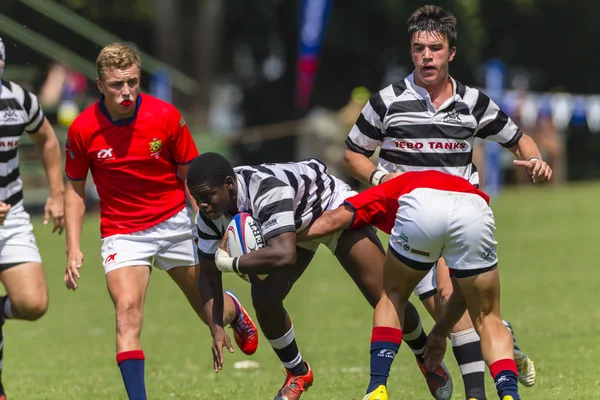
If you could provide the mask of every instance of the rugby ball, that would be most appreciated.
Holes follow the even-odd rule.
[[[263,238],[259,224],[249,213],[243,212],[233,217],[227,228],[228,235],[227,246],[229,254],[233,257],[238,257],[265,247],[265,242]],[[251,283],[256,281],[265,279],[267,275],[252,275],[239,272],[238,275],[247,282]]]

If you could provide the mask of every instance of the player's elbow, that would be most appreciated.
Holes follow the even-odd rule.
[[[284,248],[278,249],[277,253],[273,260],[274,268],[279,269],[283,269],[291,267],[295,265],[297,257],[295,245],[290,249]]]

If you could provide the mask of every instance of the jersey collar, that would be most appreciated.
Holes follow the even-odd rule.
[[[417,93],[422,99],[429,99],[429,95],[428,91],[424,88],[416,84],[414,80],[414,72],[405,78],[405,82],[407,86],[411,88],[413,92]],[[457,92],[457,84],[455,80],[450,76],[449,77],[452,83],[453,89],[453,97],[456,98]]]
[[[136,103],[136,108],[133,116],[126,118],[114,121],[113,120],[104,103],[104,98],[105,100],[104,94],[99,102],[99,107],[101,111],[109,121],[113,124],[117,126],[125,126],[129,124],[135,120],[138,112],[141,105],[142,99],[142,95],[138,93],[138,97]]]

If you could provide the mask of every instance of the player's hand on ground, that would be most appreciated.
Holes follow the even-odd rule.
[[[394,172],[386,175],[381,179],[381,183],[384,183],[388,181],[397,177],[403,173],[401,172]]]
[[[531,176],[534,183],[539,183],[550,180],[552,176],[552,170],[548,164],[545,161],[536,158],[529,160],[515,160],[512,162],[516,165],[526,168],[527,172]]]
[[[4,222],[6,218],[11,207],[11,205],[0,201],[0,226],[4,225]]]
[[[224,361],[223,351],[223,347],[227,348],[227,350],[232,354],[235,350],[231,343],[231,339],[221,326],[216,326],[213,335],[213,344],[212,348],[213,358],[213,365],[215,373],[217,373],[222,369]]]
[[[52,218],[54,226],[52,232],[53,233],[58,231],[58,234],[62,234],[64,227],[64,198],[63,194],[58,196],[52,196],[48,197],[44,210],[44,225],[47,225]]]
[[[67,253],[67,265],[64,277],[64,282],[67,289],[72,290],[76,290],[78,286],[77,281],[80,277],[79,270],[82,265],[84,256],[80,249],[76,251],[72,251]]]
[[[432,330],[428,336],[427,339],[426,345],[424,349],[424,357],[426,368],[429,372],[430,371],[434,370],[440,366],[443,360],[446,350],[446,336],[438,335]]]

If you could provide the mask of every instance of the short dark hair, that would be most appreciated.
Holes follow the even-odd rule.
[[[422,32],[437,32],[447,38],[450,49],[456,45],[457,35],[456,27],[457,21],[456,17],[450,12],[438,6],[432,5],[426,5],[416,10],[407,21],[408,25],[408,39],[409,45],[415,33]]]
[[[190,191],[198,186],[206,184],[211,188],[224,185],[227,177],[234,177],[235,173],[231,164],[225,157],[220,154],[212,152],[207,152],[196,157],[191,163],[187,173],[187,184]]]

